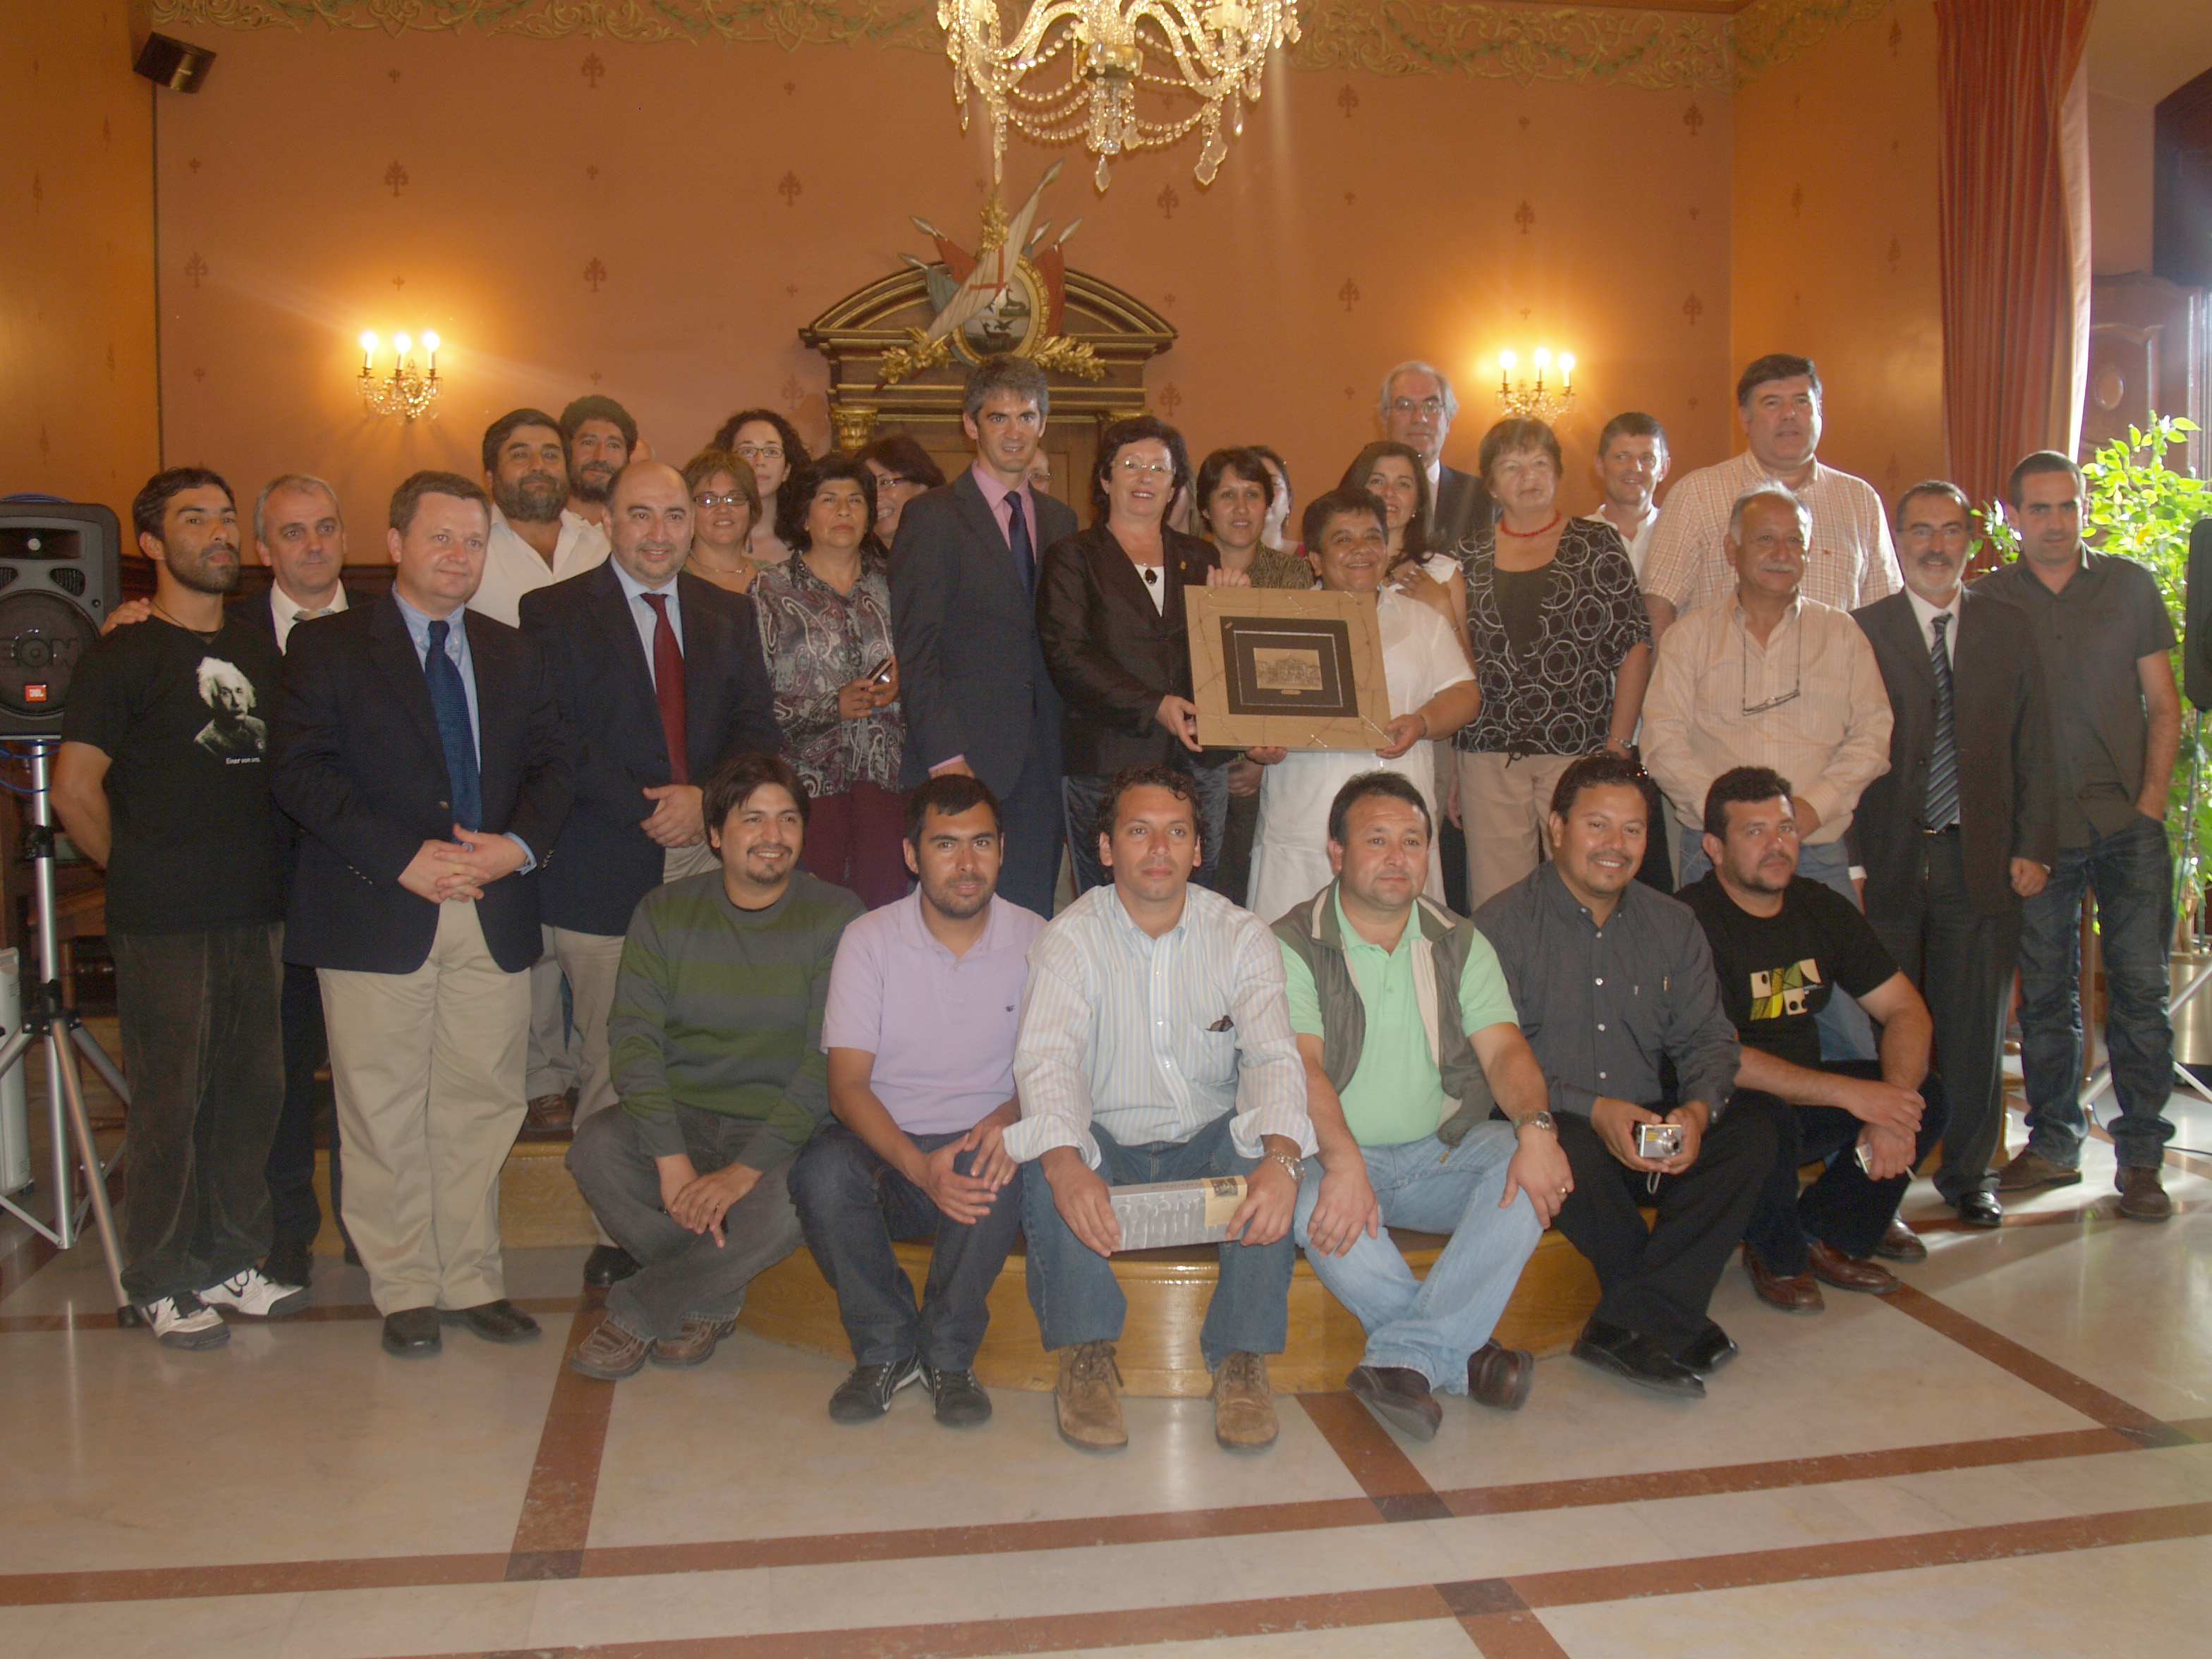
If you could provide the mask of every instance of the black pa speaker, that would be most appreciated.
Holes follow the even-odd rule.
[[[119,598],[120,528],[116,514],[103,505],[67,502],[40,495],[0,497],[0,735],[58,735],[76,665],[94,643]]]

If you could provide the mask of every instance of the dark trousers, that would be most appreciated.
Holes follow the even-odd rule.
[[[606,1302],[610,1317],[635,1336],[655,1340],[676,1335],[686,1317],[722,1321],[738,1314],[751,1279],[790,1255],[800,1242],[800,1228],[791,1202],[787,1178],[791,1159],[778,1148],[774,1163],[764,1169],[746,1155],[761,1128],[757,1122],[678,1105],[674,1109],[695,1172],[702,1176],[739,1161],[762,1170],[759,1180],[723,1217],[724,1244],[675,1222],[665,1212],[656,1164],[629,1111],[618,1108],[595,1114],[577,1127],[566,1163],[598,1220],[615,1242],[641,1264],[640,1271],[611,1287]]]
[[[1665,827],[1670,817],[1670,809],[1656,781],[1646,773],[1641,777],[1640,785],[1647,809],[1647,849],[1638,871],[1638,879],[1658,892],[1671,896],[1677,890],[1668,853]]]
[[[2002,1047],[2010,985],[2018,956],[2021,918],[2017,908],[1996,916],[1978,912],[1967,899],[1961,838],[1955,831],[1922,837],[1920,879],[1896,894],[1869,888],[1869,919],[1893,958],[1920,990],[1934,1019],[1935,1058],[1948,1109],[1942,1162],[1934,1182],[1942,1198],[1954,1206],[1969,1192],[1994,1188],[1992,1164],[2002,1142],[2003,1119]]]
[[[811,802],[802,855],[806,869],[818,878],[853,891],[872,909],[903,898],[912,880],[903,859],[905,795],[862,781],[840,794],[818,796]]]
[[[1257,795],[1243,796],[1230,794],[1225,803],[1224,838],[1218,855],[1209,853],[1207,856],[1215,866],[1214,890],[1240,906],[1246,904],[1249,886],[1249,872],[1256,830],[1259,803]]]
[[[1010,789],[1000,798],[1005,849],[997,896],[1048,919],[1052,915],[1066,833],[1056,739],[1033,735],[1029,758]]]
[[[132,1093],[125,1123],[125,1190],[121,1218],[124,1290],[134,1304],[204,1290],[258,1263],[270,1246],[270,1194],[264,1170],[283,1091],[279,1015],[280,927],[265,922],[173,934],[112,934],[123,1060]]]
[[[1809,1271],[1808,1240],[1820,1239],[1847,1257],[1862,1261],[1872,1256],[1911,1182],[1911,1171],[1876,1182],[1861,1170],[1853,1150],[1863,1125],[1856,1116],[1838,1107],[1791,1105],[1759,1092],[1739,1090],[1729,1111],[1763,1110],[1775,1124],[1778,1152],[1745,1230],[1746,1241],[1769,1270],[1788,1277]],[[1916,1142],[1914,1168],[1924,1160],[1943,1133],[1947,1115],[1942,1082],[1933,1072],[1920,1085],[1924,1107]],[[1877,1080],[1882,1073],[1878,1061],[1824,1061],[1819,1069],[1832,1074]],[[1797,1174],[1801,1164],[1817,1161],[1826,1164],[1822,1175],[1800,1195]]]
[[[2105,1034],[2120,1115],[2109,1124],[2120,1167],[2157,1168],[2174,1129],[2162,1112],[2172,1086],[2169,954],[2173,930],[2172,862],[2163,825],[2137,813],[2132,824],[2081,847],[2062,848],[2044,890],[2023,903],[2021,949],[2022,1056],[2030,1149],[2063,1167],[2077,1167],[2087,1122],[2080,1097],[2083,1037],[2079,993],[2081,904],[2084,889],[2094,891],[2109,1002]]]
[[[1106,774],[1071,774],[1064,780],[1063,791],[1075,895],[1107,884],[1111,877],[1098,858],[1097,811],[1112,779]],[[1200,861],[1192,878],[1200,884],[1218,892],[1227,836],[1228,803],[1227,766],[1200,763],[1197,757],[1184,754],[1176,763],[1192,778],[1196,791],[1200,842]]]
[[[1039,1171],[1025,1173],[1023,1206],[1028,1291],[1048,1351],[1093,1340],[1116,1340],[1121,1336],[1127,1305],[1110,1262],[1079,1240],[1060,1214],[1049,1182]],[[1288,1291],[1297,1257],[1293,1233],[1288,1230],[1282,1239],[1264,1247],[1226,1240],[1219,1245],[1219,1271],[1200,1337],[1202,1358],[1213,1370],[1230,1352],[1279,1353],[1286,1346]],[[1238,1152],[1229,1133],[1232,1115],[1224,1114],[1182,1141],[1123,1147],[1094,1125],[1091,1131],[1101,1154],[1098,1175],[1115,1186],[1251,1173],[1259,1161]]]
[[[316,1119],[315,1073],[329,1059],[318,974],[313,968],[287,963],[282,967],[281,1021],[283,1086],[283,1103],[268,1152],[264,1174],[270,1200],[272,1243],[312,1245],[319,1232],[322,1214],[313,1186]],[[338,1207],[341,1187],[339,1139],[333,1133],[330,1149],[331,1194],[334,1210]]]
[[[857,1364],[888,1364],[916,1355],[932,1370],[970,1370],[988,1326],[987,1300],[1019,1229],[1023,1171],[998,1192],[988,1212],[975,1224],[951,1222],[924,1190],[890,1167],[853,1131],[838,1123],[819,1131],[791,1168],[788,1188],[808,1246],[835,1293]],[[911,1281],[892,1250],[893,1241],[933,1238],[930,1270],[918,1309]],[[918,1150],[929,1154],[962,1138],[959,1133],[911,1135]],[[972,1173],[974,1151],[955,1160],[958,1173]]]
[[[1738,1111],[1733,1105],[1707,1128],[1696,1164],[1679,1176],[1656,1176],[1625,1166],[1615,1158],[1588,1118],[1574,1114],[1558,1114],[1558,1134],[1574,1176],[1574,1188],[1563,1203],[1555,1224],[1595,1267],[1602,1289],[1595,1318],[1651,1337],[1671,1352],[1679,1352],[1705,1329],[1708,1304],[1776,1155],[1776,1134],[1771,1117],[1759,1111]],[[1658,1222],[1647,1231],[1638,1207],[1647,1203],[1657,1206]],[[1665,1112],[1674,1103],[1662,1101],[1650,1109]]]

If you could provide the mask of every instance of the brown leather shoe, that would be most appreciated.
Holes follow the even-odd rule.
[[[2172,1201],[2163,1188],[2160,1170],[2154,1167],[2124,1167],[2116,1173],[2116,1188],[2122,1196],[2118,1208],[2122,1216],[2140,1221],[2156,1222],[2167,1220],[2172,1213]]]
[[[603,1380],[619,1380],[633,1376],[645,1366],[653,1345],[646,1339],[633,1334],[610,1318],[603,1321],[568,1358],[568,1365],[581,1374]]]
[[[2062,1166],[2030,1150],[2024,1149],[1998,1172],[1996,1185],[1999,1193],[2022,1193],[2045,1187],[2063,1187],[2079,1183],[2082,1178],[2079,1169]]]
[[[520,1133],[520,1139],[526,1140],[543,1140],[566,1138],[573,1133],[573,1106],[564,1094],[548,1094],[532,1098],[527,1103],[525,1122]]]
[[[1500,1410],[1517,1410],[1526,1402],[1533,1386],[1534,1358],[1530,1352],[1506,1348],[1493,1339],[1469,1357],[1468,1370],[1468,1394],[1473,1400]]]
[[[1070,1443],[1088,1450],[1117,1449],[1127,1445],[1127,1430],[1117,1397],[1120,1381],[1114,1342],[1096,1341],[1074,1345],[1060,1351],[1060,1371],[1055,1386],[1055,1405],[1060,1432]]]
[[[1370,1366],[1364,1364],[1349,1373],[1346,1387],[1380,1419],[1418,1442],[1432,1440],[1442,1419],[1442,1410],[1422,1373],[1408,1368]]]
[[[735,1317],[713,1321],[687,1316],[675,1336],[659,1340],[652,1346],[651,1362],[657,1365],[678,1368],[699,1365],[711,1358],[720,1341],[734,1331]]]
[[[1232,1449],[1259,1449],[1272,1444],[1278,1437],[1279,1428],[1265,1356],[1238,1351],[1227,1355],[1216,1372],[1212,1394],[1215,1410],[1215,1432],[1218,1443]]]
[[[1912,1262],[1924,1261],[1928,1256],[1927,1246],[1912,1228],[1899,1218],[1893,1217],[1881,1240],[1875,1247],[1875,1255],[1880,1258]]]
[[[1819,1286],[1810,1271],[1793,1276],[1779,1275],[1768,1269],[1747,1242],[1742,1247],[1742,1260],[1757,1294],[1763,1301],[1788,1313],[1809,1315],[1822,1312],[1825,1304]]]
[[[1841,1289],[1877,1295],[1889,1295],[1900,1287],[1900,1282],[1890,1270],[1870,1260],[1860,1260],[1849,1257],[1826,1242],[1815,1239],[1808,1242],[1808,1253],[1813,1275],[1822,1282]]]

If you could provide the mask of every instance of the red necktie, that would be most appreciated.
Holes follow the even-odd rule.
[[[686,743],[687,714],[683,653],[667,612],[667,595],[648,592],[642,596],[656,614],[653,638],[653,679],[670,766],[672,784],[688,784],[689,777]]]

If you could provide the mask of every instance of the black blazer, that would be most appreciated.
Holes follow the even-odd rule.
[[[1432,551],[1449,551],[1490,530],[1496,516],[1492,498],[1481,478],[1441,464],[1431,518],[1429,543]]]
[[[1001,795],[1012,788],[1040,749],[1047,776],[1059,776],[1058,740],[1063,709],[1039,649],[1035,605],[1001,528],[969,471],[909,502],[902,511],[889,568],[894,642],[900,661],[901,695],[907,730],[902,779],[909,788],[925,781],[932,766],[962,755],[978,776]],[[1042,550],[1077,530],[1075,515],[1062,501],[1033,489],[1040,567]]]
[[[623,935],[637,902],[662,882],[664,852],[640,827],[653,806],[641,792],[672,781],[665,738],[644,648],[611,560],[574,576],[525,594],[520,603],[521,629],[540,646],[574,750],[574,799],[538,884],[541,920],[549,926],[600,935]],[[677,577],[684,648],[689,781],[702,786],[722,762],[744,752],[777,753],[781,746],[752,602],[689,573]]]
[[[2002,915],[2020,903],[2009,884],[2009,860],[2020,856],[2049,866],[2055,860],[2057,803],[2050,713],[2039,655],[2027,617],[2009,603],[1968,590],[1963,596],[1953,659],[1954,720],[1960,787],[1960,824],[1969,900],[1984,915]],[[1920,827],[1936,716],[1936,682],[1929,654],[1908,595],[1901,591],[1852,613],[1874,647],[1893,715],[1889,770],[1867,786],[1856,810],[1851,834],[1866,872],[1865,909],[1875,920],[1918,916],[1923,873]]]
[[[1067,775],[1109,775],[1137,763],[1173,761],[1189,753],[1158,723],[1157,710],[1164,696],[1191,696],[1192,681],[1183,589],[1201,585],[1218,558],[1212,544],[1164,528],[1165,606],[1156,606],[1139,573],[1103,521],[1054,544],[1045,554],[1037,594],[1037,629],[1046,663],[1066,708],[1062,729],[1062,764]]]
[[[227,616],[255,631],[283,655],[283,647],[277,645],[274,617],[266,588],[258,592],[231,599],[226,603]],[[288,891],[301,833],[296,823],[271,803],[276,819],[280,873]],[[349,611],[374,602],[375,594],[341,583]],[[303,623],[295,623],[295,634]]]
[[[285,956],[307,966],[393,974],[412,972],[427,960],[437,930],[437,905],[401,888],[397,880],[424,841],[452,838],[451,788],[423,670],[395,601],[389,597],[295,629],[286,657],[275,729],[274,795],[303,831],[288,897]],[[518,630],[471,611],[464,617],[477,692],[483,832],[517,834],[544,866],[553,849],[574,787],[570,744],[538,647]],[[521,972],[542,954],[536,872],[496,881],[477,905],[489,949],[502,969]]]

